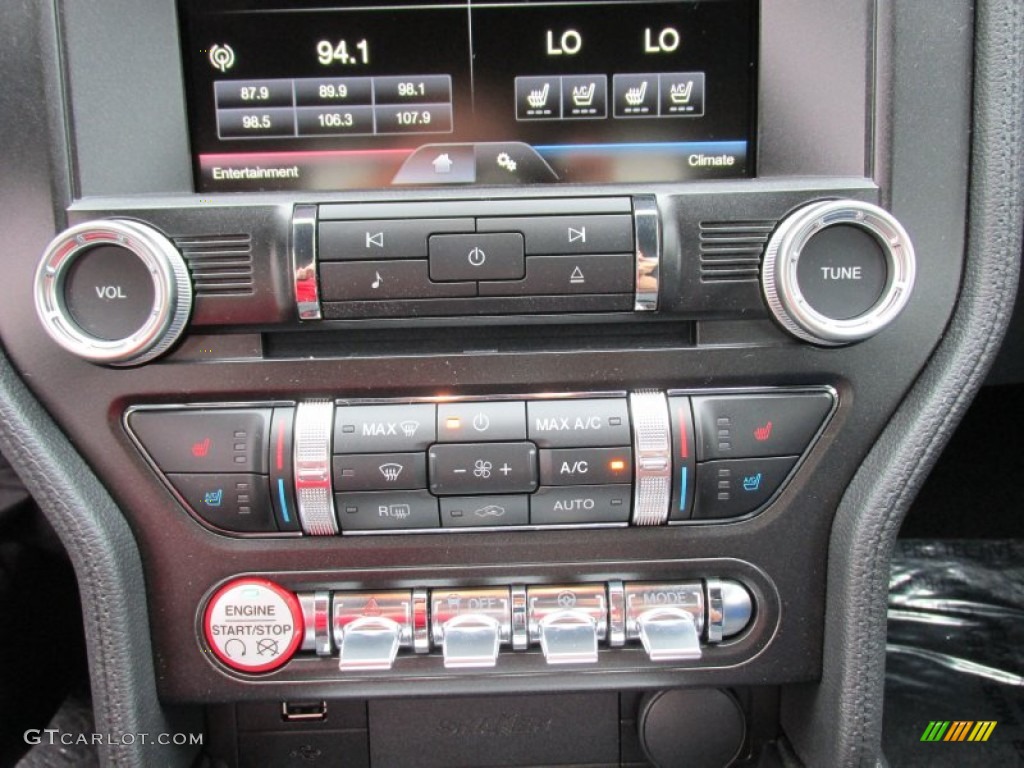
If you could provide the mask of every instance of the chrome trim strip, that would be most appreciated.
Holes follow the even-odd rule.
[[[630,394],[629,401],[634,440],[634,498],[632,524],[640,526],[663,525],[668,519],[672,488],[671,430],[667,398],[663,392],[648,390],[641,390]]]
[[[635,232],[636,260],[635,311],[653,311],[658,309],[660,282],[661,240],[660,220],[656,197],[650,195],[641,195],[633,197],[633,209]]]
[[[526,650],[529,645],[527,606],[527,591],[525,585],[512,585],[510,589],[511,601],[511,640],[513,650],[518,651]]]
[[[291,251],[293,275],[293,287],[299,320],[322,320],[322,313],[319,295],[317,243],[317,205],[296,205],[293,212],[291,234]]]
[[[706,582],[706,591],[707,595],[706,606],[707,617],[706,621],[707,631],[707,643],[712,644],[722,643],[723,638],[723,631],[725,615],[724,611],[723,586],[721,580],[708,578]]]
[[[425,654],[430,652],[430,639],[429,592],[425,589],[416,588],[412,592],[412,619],[413,651],[418,654]]]
[[[607,583],[608,597],[608,641],[610,647],[621,647],[625,645],[626,636],[625,589],[622,580],[612,580]]]
[[[331,612],[331,592],[324,590],[317,590],[313,595],[314,645],[314,649],[318,656],[331,656],[333,651],[332,643]]]
[[[296,408],[294,423],[294,468],[295,488],[298,516],[304,532],[310,535],[333,535],[339,532],[334,506],[332,482],[331,449],[334,415],[334,404],[326,400],[300,402]]]

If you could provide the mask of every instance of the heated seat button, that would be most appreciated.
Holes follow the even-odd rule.
[[[444,403],[437,406],[438,422],[437,435],[440,442],[502,441],[526,440],[526,408],[524,403],[520,401],[509,402],[472,402]]]
[[[411,405],[343,406],[337,408],[334,427],[334,452],[348,454],[406,452],[424,451],[436,438],[436,407],[432,404],[409,404]]]
[[[503,218],[482,218],[478,220],[477,229],[482,232],[519,232],[524,235],[526,254],[572,254],[633,252],[633,221],[630,215],[580,215],[576,216],[550,216]]]
[[[339,492],[374,490],[406,490],[425,489],[427,485],[425,453],[420,452],[412,453],[337,455],[333,457],[333,473],[334,489]]]
[[[339,522],[343,532],[364,531],[378,531],[435,528],[439,527],[438,501],[426,491],[398,491],[394,492],[335,493],[335,504]]]
[[[431,447],[429,454],[430,490],[438,495],[496,494],[532,492],[537,486],[536,447],[530,442],[507,443],[437,444]]]
[[[127,418],[129,427],[161,470],[170,473],[268,473],[267,445],[270,426],[271,408],[252,409],[199,409],[136,411]]]
[[[471,232],[475,229],[473,219],[397,219],[391,220],[347,221],[321,221],[318,227],[319,237],[319,258],[324,261],[345,260],[367,260],[413,258],[426,258],[428,254],[428,238],[433,234],[463,232]]]
[[[694,418],[698,436],[696,449],[699,462],[713,459],[795,455],[803,454],[832,407],[833,399],[829,393],[809,393],[769,395],[740,395],[692,397]]]
[[[520,279],[525,275],[523,235],[517,233],[434,235],[429,240],[430,279],[437,281]]]
[[[502,526],[520,526],[529,524],[529,497],[525,495],[449,497],[440,499],[441,523],[443,527],[479,527]]]
[[[239,532],[277,532],[277,528],[270,499],[267,476],[248,474],[169,474],[168,479],[194,512],[211,525],[224,530]]]
[[[772,497],[795,465],[797,457],[763,458],[715,461],[698,464],[697,472],[697,498],[694,506],[693,517],[699,519],[710,519],[738,517],[755,511]]]
[[[631,511],[632,485],[598,485],[591,486],[541,487],[531,498],[531,525],[548,525],[628,522]]]
[[[569,399],[532,401],[527,404],[528,437],[543,448],[580,447],[613,447],[632,443],[626,400],[621,398],[601,399]]]
[[[631,482],[633,474],[632,451],[628,446],[619,448],[592,448],[546,449],[540,450],[540,483],[545,486],[566,485],[618,484]]]

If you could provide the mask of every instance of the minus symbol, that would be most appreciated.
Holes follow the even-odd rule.
[[[454,469],[453,472],[455,474],[464,474],[467,470],[463,468],[459,469]]]

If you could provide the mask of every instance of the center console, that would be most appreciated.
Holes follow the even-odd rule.
[[[355,764],[420,765],[387,735],[453,737],[436,764],[481,765],[479,746],[510,734],[458,723],[493,706],[530,733],[536,752],[510,750],[504,764],[679,764],[665,722],[692,721],[695,740],[716,734],[707,766],[756,759],[777,735],[793,690],[822,680],[830,535],[844,492],[942,337],[960,286],[970,96],[955,24],[929,34],[870,1],[811,8],[804,2],[566,2],[304,3],[107,0],[60,4],[75,189],[35,249],[11,257],[18,284],[3,287],[0,320],[10,358],[121,508],[140,553],[159,700],[205,712],[211,754],[232,764],[248,765],[310,745]],[[902,105],[909,94],[944,104],[944,120],[923,124]],[[437,723],[416,698],[427,696],[461,714]],[[587,698],[610,742],[588,733]],[[927,201],[915,183],[935,155]],[[905,61],[941,48],[928,69]],[[118,26],[123,12],[139,22],[139,36]]]

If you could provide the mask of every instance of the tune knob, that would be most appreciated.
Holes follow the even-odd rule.
[[[851,200],[817,202],[798,210],[783,221],[769,240],[762,271],[762,283],[767,303],[779,323],[794,336],[818,345],[837,346],[869,338],[893,322],[907,305],[915,279],[915,254],[909,237],[899,222],[888,212],[872,204]]]
[[[35,301],[37,313],[47,333],[65,349],[91,362],[125,366],[144,363],[164,353],[181,335],[191,310],[193,294],[187,264],[170,241],[150,226],[129,220],[102,220],[75,225],[58,235],[46,248],[35,278]]]

